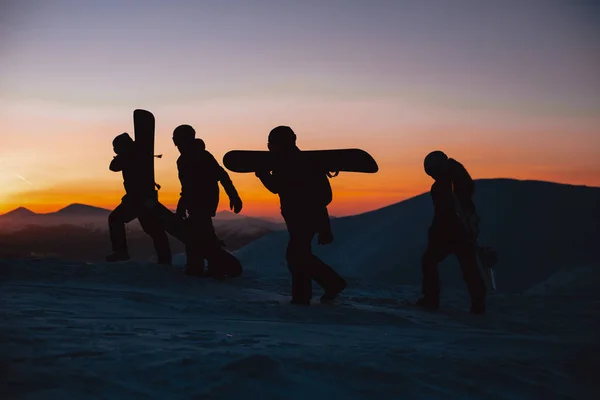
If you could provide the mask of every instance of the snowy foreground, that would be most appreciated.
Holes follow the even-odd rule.
[[[600,370],[600,303],[598,268],[573,268],[521,293],[491,295],[486,316],[470,316],[464,290],[450,289],[444,291],[443,310],[435,313],[418,310],[401,303],[418,297],[418,286],[402,286],[349,278],[350,287],[339,305],[327,306],[317,304],[308,308],[289,305],[287,272],[283,265],[274,273],[247,266],[244,277],[225,282],[185,277],[180,268],[128,263],[118,265],[73,263],[57,260],[0,260],[2,314],[0,320],[0,399],[67,399],[90,398],[121,399],[154,398],[213,399],[512,399],[597,398],[600,386],[596,371]]]

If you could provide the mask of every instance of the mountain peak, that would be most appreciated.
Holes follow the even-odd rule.
[[[36,213],[24,207],[19,207],[2,215],[8,217],[8,216],[13,217],[25,217],[30,216],[37,215]]]

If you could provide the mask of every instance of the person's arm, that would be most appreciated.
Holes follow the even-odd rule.
[[[241,199],[227,172],[219,164],[212,154],[205,152],[209,157],[209,161],[210,169],[215,175],[216,180],[220,182],[229,198],[230,202],[230,208],[236,215],[242,210],[243,204]]]
[[[278,194],[279,192],[279,186],[275,178],[269,171],[264,171],[266,172],[256,172],[255,174],[260,180],[267,190],[274,194]]]
[[[234,199],[239,198],[239,195],[234,185],[227,172],[209,152],[206,152],[209,161],[210,169],[215,174],[214,178],[219,182],[220,182],[229,198]]]
[[[324,208],[320,217],[319,223],[318,236],[318,245],[326,245],[332,243],[334,239],[331,227],[330,219],[327,208]]]
[[[123,170],[125,166],[125,161],[126,161],[123,155],[119,154],[114,157],[109,166],[109,169],[114,172],[118,172]]]
[[[239,198],[239,195],[234,185],[227,172],[220,166],[218,166],[218,173],[219,181],[230,199]]]
[[[176,214],[181,218],[185,219],[187,215],[187,206],[185,202],[184,195],[184,186],[185,176],[182,172],[181,164],[179,158],[177,161],[178,177],[180,181],[181,187],[180,197],[177,205]]]

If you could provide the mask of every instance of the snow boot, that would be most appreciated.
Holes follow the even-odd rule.
[[[341,279],[338,285],[333,289],[331,289],[325,290],[325,292],[320,299],[321,303],[333,303],[336,297],[347,287],[347,283],[345,280]]]

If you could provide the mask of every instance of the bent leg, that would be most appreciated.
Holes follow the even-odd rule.
[[[191,275],[200,276],[204,275],[204,257],[201,250],[202,245],[198,227],[197,219],[191,216],[184,221],[185,232],[185,238],[186,268],[186,274]]]
[[[421,302],[435,306],[439,305],[440,287],[438,264],[446,258],[447,254],[446,250],[441,245],[431,241],[429,241],[428,246],[422,257],[421,265],[422,271],[422,291],[424,298]]]
[[[227,260],[220,257],[222,244],[216,234],[211,216],[204,216],[197,219],[196,224],[197,245],[198,255],[202,258],[202,262],[207,261],[207,272],[209,276],[219,279],[229,276],[231,271],[226,270],[228,266],[223,263]]]
[[[113,252],[124,255],[128,254],[128,249],[126,237],[125,224],[136,218],[136,210],[130,203],[123,201],[120,205],[116,207],[114,211],[111,212],[108,218],[109,228],[109,233]]]
[[[138,217],[143,230],[147,234],[152,238],[154,247],[157,254],[158,263],[163,264],[171,264],[172,260],[172,257],[169,240],[162,224],[158,217],[150,213],[144,213]]]
[[[331,301],[346,288],[347,282],[334,270],[327,264],[317,257],[313,255],[311,265],[311,276],[324,290],[324,294],[321,299],[323,301]]]
[[[477,264],[477,259],[475,246],[468,244],[462,244],[457,249],[455,253],[459,261],[462,273],[463,279],[466,283],[471,300],[472,307],[471,311],[475,313],[483,313],[485,310],[486,287]]]
[[[308,305],[312,297],[311,264],[313,263],[311,249],[311,242],[314,235],[301,230],[291,229],[290,236],[286,253],[286,259],[292,279],[292,303]]]

